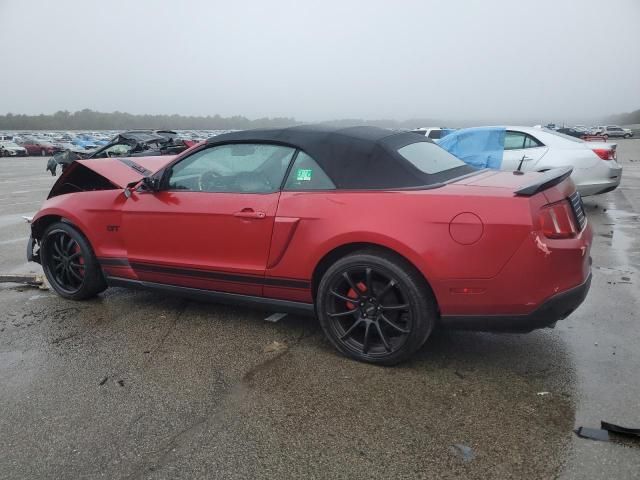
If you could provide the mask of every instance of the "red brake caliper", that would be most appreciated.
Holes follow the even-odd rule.
[[[355,299],[357,299],[359,295],[358,295],[351,287],[347,293],[347,297]],[[360,289],[361,293],[366,292],[367,288],[363,282],[359,282],[355,285]],[[346,303],[348,310],[352,310],[358,306],[358,305],[348,302]]]

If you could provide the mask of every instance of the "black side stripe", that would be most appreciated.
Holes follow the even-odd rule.
[[[255,276],[212,271],[168,266],[151,264],[138,262],[130,262],[126,259],[114,258],[99,258],[98,261],[103,266],[121,266],[130,267],[135,270],[152,273],[161,273],[165,274],[207,279],[226,281],[238,283],[247,283],[268,286],[274,286],[303,289],[310,289],[310,281],[272,277],[259,277]]]
[[[126,165],[135,170],[139,173],[144,176],[148,176],[154,173],[133,161],[127,158],[120,158],[119,160]]]
[[[103,258],[98,258],[99,263],[103,266],[116,266],[129,267],[130,265],[127,259],[115,258],[107,258],[101,257]]]

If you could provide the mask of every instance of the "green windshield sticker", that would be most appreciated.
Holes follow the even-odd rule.
[[[298,181],[311,181],[312,173],[312,169],[299,169],[297,170],[296,179]]]

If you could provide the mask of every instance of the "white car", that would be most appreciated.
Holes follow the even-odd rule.
[[[578,190],[582,196],[594,195],[608,192],[617,188],[621,180],[622,168],[616,161],[616,143],[584,141],[546,128],[513,126],[471,128],[459,130],[439,141],[440,145],[455,155],[453,148],[465,148],[472,154],[491,154],[498,157],[496,164],[503,170],[537,171],[541,172],[560,167],[571,166],[573,170],[571,176]],[[489,130],[504,132],[504,143],[501,150],[497,145],[487,146],[481,142],[482,131]],[[459,157],[468,163],[473,163],[458,153]]]
[[[435,140],[440,139],[443,135],[452,131],[452,129],[450,129],[439,127],[432,128],[430,127],[420,127],[410,131],[410,132],[426,136],[428,138]]]
[[[28,156],[27,150],[19,145],[11,141],[2,140],[0,143],[0,157],[17,156]]]
[[[578,190],[582,196],[594,195],[609,192],[618,187],[622,176],[622,166],[617,163],[616,144],[601,142],[589,142],[553,131],[545,129],[538,129],[530,127],[507,127],[502,169],[507,170],[515,170],[522,160],[522,171],[541,171],[564,166],[573,166],[572,178]]]

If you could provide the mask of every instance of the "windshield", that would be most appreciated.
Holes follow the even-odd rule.
[[[397,149],[398,153],[424,173],[429,174],[435,174],[466,165],[464,162],[437,145],[430,142],[416,142]]]

